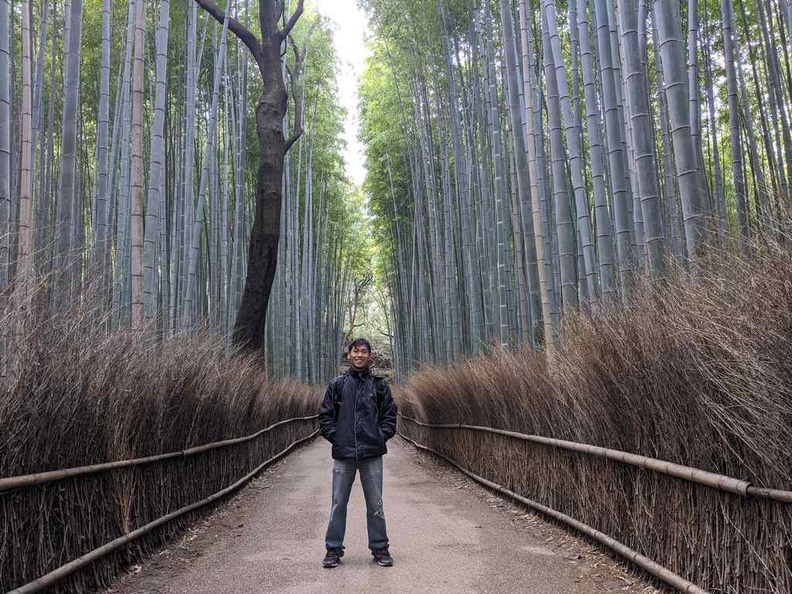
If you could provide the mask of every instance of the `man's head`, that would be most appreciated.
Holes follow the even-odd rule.
[[[362,338],[358,338],[350,343],[348,351],[348,358],[352,366],[355,370],[360,371],[368,367],[371,362],[371,345],[368,340]]]

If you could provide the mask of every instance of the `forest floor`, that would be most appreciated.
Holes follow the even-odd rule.
[[[115,594],[258,593],[309,594],[331,592],[388,594],[392,593],[431,594],[469,593],[572,594],[628,593],[655,594],[660,592],[613,558],[585,541],[483,488],[458,471],[397,438],[390,442],[385,462],[384,502],[394,566],[384,569],[374,564],[366,544],[365,507],[358,479],[354,486],[349,508],[345,555],[338,569],[322,569],[324,534],[329,511],[332,462],[328,443],[320,439],[299,450],[261,474],[239,494],[144,563],[130,568],[105,592]]]

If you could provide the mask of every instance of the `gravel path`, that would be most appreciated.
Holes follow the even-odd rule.
[[[320,439],[297,451],[253,481],[239,495],[141,566],[131,567],[107,592],[117,593],[218,594],[268,593],[307,594],[330,592],[385,594],[407,592],[411,594],[492,593],[548,594],[651,593],[659,592],[586,542],[482,488],[462,474],[397,438],[389,443],[390,452],[385,459],[385,511],[395,566],[385,569],[374,564],[366,545],[365,508],[358,479],[350,502],[345,557],[337,569],[322,569],[323,541],[330,504],[331,464],[329,445]]]

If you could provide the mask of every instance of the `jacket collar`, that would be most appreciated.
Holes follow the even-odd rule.
[[[358,371],[351,365],[346,373],[352,377],[359,378],[365,380],[369,379],[372,375],[370,367],[366,367],[364,370]]]

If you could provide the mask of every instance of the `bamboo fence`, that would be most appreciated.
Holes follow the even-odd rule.
[[[152,456],[4,478],[0,479],[0,591],[17,594],[37,592],[58,583],[58,591],[80,592],[107,585],[119,566],[153,549],[188,523],[197,511],[217,501],[242,486],[264,468],[287,453],[297,445],[315,436],[317,414],[286,419],[247,436],[214,442],[183,450]]]
[[[418,447],[440,456],[476,480],[583,533],[680,591],[701,593],[762,591],[780,593],[792,591],[792,567],[788,566],[792,542],[792,491],[754,487],[747,481],[665,461],[598,446],[461,423],[431,424],[401,413],[400,434]]]
[[[517,494],[462,467],[453,460],[431,448],[422,445],[400,433],[402,437],[418,448],[434,454],[442,458],[468,476],[480,483],[521,503],[534,510],[549,516],[583,533],[646,571],[676,589],[691,594],[708,594],[706,590],[702,589],[685,579],[605,534],[566,515]]]

